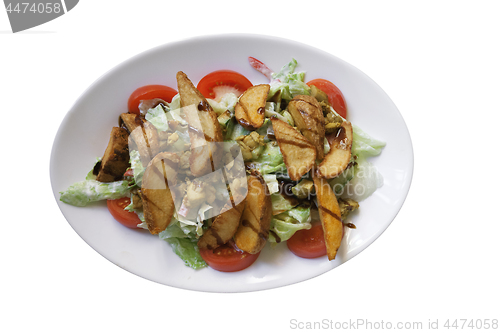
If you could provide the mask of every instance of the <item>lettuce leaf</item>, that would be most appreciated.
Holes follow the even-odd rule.
[[[353,138],[352,151],[353,157],[350,161],[354,163],[354,166],[346,170],[339,176],[329,181],[337,196],[345,198],[349,198],[358,201],[358,202],[365,199],[375,192],[375,190],[383,185],[383,178],[374,165],[367,160],[368,157],[379,155],[385,146],[385,142],[375,139],[362,130],[357,126],[353,124]]]
[[[386,145],[385,142],[375,139],[369,135],[357,126],[353,124],[353,134],[352,153],[362,157],[375,156],[380,154],[383,148]]]
[[[168,242],[171,246],[175,254],[179,256],[184,261],[186,266],[196,269],[202,268],[207,266],[199,253],[199,248],[197,247],[196,226],[194,225],[188,225],[178,221],[173,217],[170,225],[163,231],[159,233],[159,238]]]
[[[231,112],[233,112],[236,105],[238,101],[238,97],[233,93],[228,93],[224,95],[223,95],[220,101],[218,102],[212,99],[207,99],[207,101],[210,105],[216,114],[219,115],[223,113],[227,110]]]
[[[374,165],[365,158],[359,158],[356,160],[357,164],[353,169],[354,175],[345,185],[340,193],[335,192],[341,197],[353,199],[358,202],[365,199],[375,192],[380,187],[383,185],[383,177]]]
[[[295,96],[300,94],[305,95],[310,95],[310,89],[304,81],[305,76],[305,72],[294,72],[297,65],[297,61],[293,58],[289,63],[283,66],[279,72],[272,74],[272,79],[270,83],[270,90],[268,96],[270,97],[275,95],[277,91],[281,91],[281,98],[289,101]]]
[[[310,208],[300,207],[295,207],[286,212],[277,215],[272,217],[271,223],[269,237],[269,241],[274,243],[278,242],[282,242],[287,240],[292,237],[295,232],[299,230],[311,228],[311,219]],[[276,236],[279,238],[277,240]]]
[[[295,205],[291,200],[287,200],[281,193],[275,193],[271,195],[272,206],[273,214],[284,212],[289,210],[295,207],[298,203],[298,201],[294,201],[297,203]]]
[[[169,128],[166,114],[164,109],[162,105],[160,104],[154,108],[149,109],[146,114],[145,117],[147,121],[148,121],[156,127],[158,131],[167,131]]]
[[[100,182],[96,180],[87,180],[79,182],[72,185],[65,191],[59,193],[61,194],[60,199],[63,202],[74,206],[83,207],[92,202],[109,199],[117,199],[128,196],[130,195],[129,190],[131,183],[128,181],[118,181],[107,183]]]
[[[252,162],[254,168],[258,169],[262,175],[271,173],[282,172],[286,167],[284,163],[282,154],[278,145],[272,142],[268,142],[259,157]]]
[[[144,173],[145,169],[140,159],[140,155],[138,151],[137,150],[133,150],[129,152],[131,167],[133,171],[133,175],[135,183],[137,186],[141,186]]]
[[[175,254],[176,254],[184,261],[185,265],[194,269],[198,269],[202,268],[207,267],[207,265],[200,255],[196,240],[192,240],[187,238],[177,238],[174,237],[165,239],[171,246]]]

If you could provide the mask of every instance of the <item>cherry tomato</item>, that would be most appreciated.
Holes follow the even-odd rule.
[[[241,250],[237,250],[233,247],[229,245],[225,244],[216,248],[215,250],[204,249],[200,249],[200,255],[210,267],[216,270],[224,272],[233,272],[242,270],[248,267],[254,263],[257,259],[260,253],[254,254],[250,254]]]
[[[246,77],[239,73],[229,70],[219,70],[208,74],[199,81],[197,88],[205,98],[213,99],[219,101],[222,96],[228,92],[232,92],[238,97],[249,88],[253,85]]]
[[[296,232],[291,238],[287,240],[287,245],[290,251],[296,255],[303,258],[315,258],[320,257],[326,255],[326,248],[323,229],[321,223],[313,224],[312,228],[307,230],[303,229]]]
[[[323,79],[315,79],[308,82],[307,83],[308,86],[314,85],[315,86],[322,91],[326,93],[330,104],[337,113],[345,119],[347,114],[346,103],[344,97],[342,93],[334,84],[327,80]]]
[[[170,103],[172,99],[177,93],[177,91],[167,86],[161,85],[146,85],[135,90],[130,96],[128,102],[128,109],[130,113],[134,113],[139,114],[139,105],[142,100],[147,100],[157,98],[163,99],[165,101]]]
[[[130,198],[126,197],[121,199],[111,200],[107,200],[107,205],[108,209],[113,217],[119,222],[123,225],[129,228],[137,228],[137,225],[141,223],[141,219],[134,213],[123,209],[128,206],[131,202]]]

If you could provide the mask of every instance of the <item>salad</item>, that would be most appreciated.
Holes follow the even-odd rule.
[[[150,85],[139,88],[130,95],[127,112],[120,115],[118,125],[112,128],[108,145],[102,157],[98,158],[84,180],[74,184],[61,194],[60,200],[68,204],[82,207],[91,202],[105,200],[110,214],[125,227],[146,230],[169,243],[176,254],[190,267],[197,269],[209,266],[214,269],[227,272],[243,270],[254,263],[267,243],[271,243],[270,251],[281,243],[286,243],[291,252],[302,258],[315,258],[325,256],[334,261],[346,228],[357,228],[346,220],[350,213],[359,208],[359,203],[384,183],[382,177],[367,158],[380,154],[386,143],[375,139],[348,121],[346,103],[341,92],[333,83],[321,78],[305,82],[305,72],[296,72],[297,62],[295,58],[276,72],[257,59],[249,57],[249,64],[267,78],[268,83],[255,85],[240,73],[228,70],[215,71],[202,78],[196,87],[184,72],[177,72],[177,90],[163,85]]]

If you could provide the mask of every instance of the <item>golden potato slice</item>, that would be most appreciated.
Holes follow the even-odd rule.
[[[235,107],[235,118],[243,127],[249,130],[254,130],[259,128],[263,125],[265,118],[265,108],[266,102],[270,88],[269,84],[262,84],[253,86],[247,89],[241,96],[238,103]]]
[[[325,120],[321,106],[315,98],[307,95],[297,95],[292,99],[288,105],[288,110],[294,119],[295,125],[299,130],[316,148],[317,159],[321,161],[324,157]]]
[[[283,156],[283,159],[288,171],[288,175],[292,180],[297,181],[314,166],[316,158],[316,148],[301,134],[287,123],[276,118],[271,118],[273,130],[281,152]]]
[[[175,211],[174,198],[169,188],[169,182],[174,185],[176,180],[178,165],[180,161],[178,156],[174,153],[163,152],[156,155],[149,163],[144,173],[141,189],[141,193],[145,220],[149,230],[153,234],[157,234],[166,229],[170,223],[173,215]]]
[[[351,151],[353,134],[351,122],[344,121],[341,128],[337,132],[327,135],[327,139],[330,144],[330,150],[318,167],[318,175],[328,179],[336,177],[342,173],[347,167],[351,158]]]
[[[233,208],[225,211],[214,219],[210,228],[204,232],[203,236],[198,240],[198,247],[201,249],[214,249],[226,243],[231,239],[232,239],[238,229],[243,211],[245,207],[246,201],[243,200]]]
[[[334,260],[343,236],[343,223],[341,219],[341,213],[339,207],[339,205],[334,192],[326,180],[313,176],[314,184],[317,196],[318,209],[320,218],[323,228],[328,259],[330,260]]]
[[[271,197],[267,186],[263,178],[259,174],[253,173],[248,176],[248,191],[245,208],[242,213],[241,222],[234,237],[235,242],[238,248],[252,254],[258,253],[265,245],[269,232],[270,224],[272,216],[272,208]]]
[[[144,166],[147,166],[148,164],[159,151],[159,139],[156,127],[144,119],[139,115],[127,113],[123,113],[120,117],[130,134],[130,136],[134,142],[140,154],[141,161]]]
[[[182,106],[189,126],[189,131],[191,143],[190,170],[193,175],[197,177],[207,174],[220,167],[222,160],[222,154],[223,152],[221,144],[212,144],[215,142],[223,142],[223,137],[222,130],[218,121],[217,116],[203,95],[198,90],[189,79],[186,74],[182,72],[177,72],[177,79],[178,89]]]
[[[110,135],[110,139],[100,164],[100,168],[97,175],[96,180],[102,182],[110,182],[122,179],[123,175],[129,166],[130,162],[128,140],[129,134],[125,129],[117,127],[113,127]]]

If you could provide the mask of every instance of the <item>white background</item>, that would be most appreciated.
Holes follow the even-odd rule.
[[[376,322],[422,321],[425,329],[430,319],[442,325],[446,319],[500,319],[498,265],[500,221],[497,214],[499,101],[500,79],[499,8],[495,1],[288,1],[282,3],[257,0],[240,4],[235,1],[192,2],[147,0],[133,2],[84,0],[63,17],[21,33],[11,34],[6,12],[0,9],[0,96],[2,115],[0,176],[3,190],[0,242],[1,269],[0,282],[0,332],[158,332],[199,331],[213,327],[219,331],[255,332],[279,332],[291,330],[290,321],[320,321],[324,319],[341,322],[360,319]],[[356,66],[377,82],[395,102],[407,123],[414,144],[415,168],[412,186],[403,208],[387,231],[365,251],[344,265],[309,281],[273,290],[240,294],[214,294],[181,290],[157,284],[131,274],[112,264],[90,248],[73,230],[59,211],[50,186],[49,157],[56,132],[65,114],[83,91],[104,73],[128,58],[158,45],[194,36],[230,32],[266,34],[291,39],[323,49]]]

